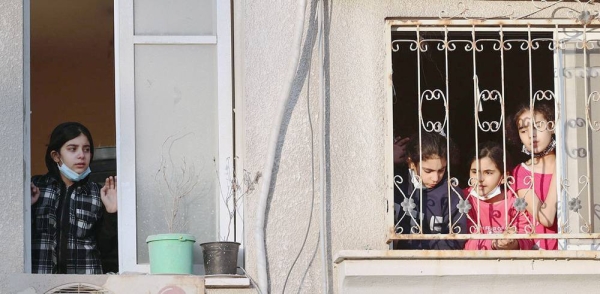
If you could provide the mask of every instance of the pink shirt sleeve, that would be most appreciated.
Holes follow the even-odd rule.
[[[517,229],[517,233],[522,234],[536,230],[530,223],[527,214],[524,212],[518,212],[513,206],[515,197],[511,195],[512,199],[510,203],[510,214],[511,220],[514,219],[514,225]],[[520,250],[530,250],[534,245],[534,241],[531,239],[518,239],[519,247]]]
[[[530,188],[530,184],[525,184],[531,182],[531,173],[520,164],[518,165],[517,165],[513,171],[513,175],[515,180],[514,187],[516,192],[523,189],[528,189]]]

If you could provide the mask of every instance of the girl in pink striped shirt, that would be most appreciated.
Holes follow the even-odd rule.
[[[464,190],[469,203],[466,207],[468,211],[468,218],[467,227],[470,234],[509,234],[531,232],[532,226],[527,217],[525,209],[517,200],[509,186],[504,183],[506,179],[503,148],[498,144],[491,141],[481,146],[471,162],[469,188]],[[530,239],[517,239],[503,238],[497,239],[468,240],[465,245],[465,250],[528,250],[532,248],[534,242]]]

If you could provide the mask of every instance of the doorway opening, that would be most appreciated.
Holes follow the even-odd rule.
[[[114,1],[95,0],[79,1],[55,0],[57,1],[30,1],[30,93],[31,175],[42,175],[48,173],[44,160],[45,153],[52,129],[60,123],[70,121],[80,122],[88,128],[93,136],[95,152],[90,168],[90,180],[103,184],[106,176],[116,176],[115,76],[114,53]],[[117,236],[110,242],[110,254],[102,256],[103,272],[118,272]]]

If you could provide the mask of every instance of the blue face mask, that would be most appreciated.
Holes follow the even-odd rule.
[[[74,182],[78,182],[86,177],[91,173],[91,170],[88,165],[88,167],[83,173],[79,174],[76,172],[72,170],[64,164],[60,165],[57,163],[59,170],[63,176],[64,176],[68,179]]]

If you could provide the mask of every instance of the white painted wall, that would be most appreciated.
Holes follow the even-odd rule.
[[[0,273],[22,272],[24,268],[24,220],[23,216],[24,204],[24,192],[25,174],[23,133],[24,129],[24,65],[23,50],[24,46],[23,25],[23,1],[19,0],[0,1],[0,134],[2,138],[0,142],[0,186],[2,190],[2,217],[0,221],[0,235],[3,241],[0,259]]]

